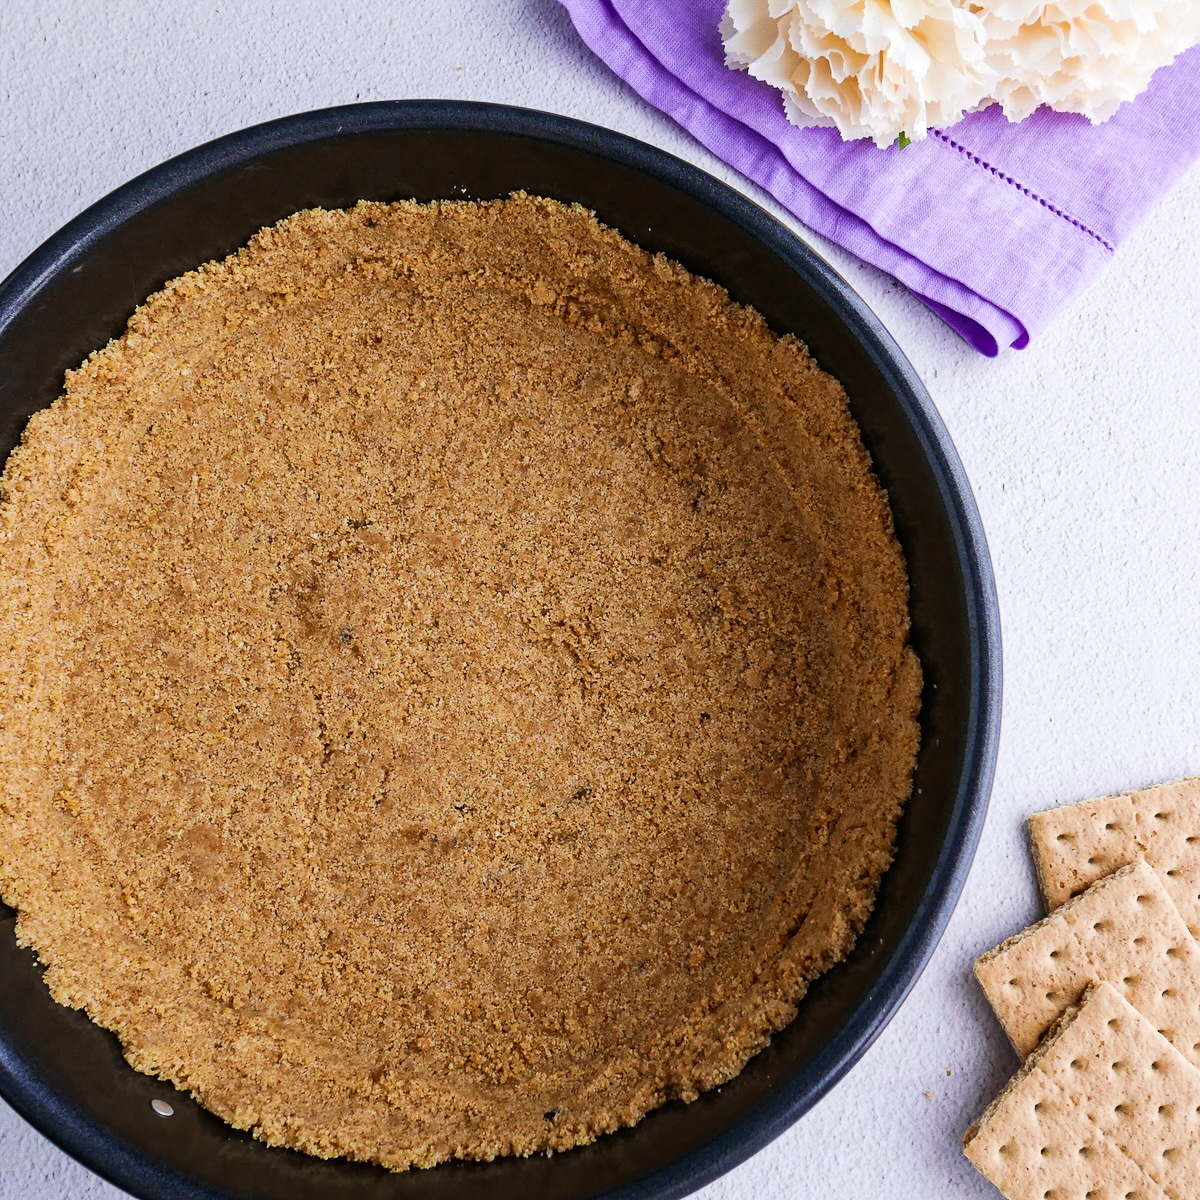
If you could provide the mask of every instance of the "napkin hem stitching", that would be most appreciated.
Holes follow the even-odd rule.
[[[930,129],[930,134],[951,147],[970,160],[988,171],[1002,181],[1007,183],[1057,216],[1064,220],[1101,244],[1110,254],[1115,252],[1115,246],[1099,234],[1046,199],[1033,191],[954,140],[940,130]]]

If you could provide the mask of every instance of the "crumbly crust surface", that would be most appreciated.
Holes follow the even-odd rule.
[[[846,955],[871,907],[913,773],[921,671],[908,645],[907,576],[887,505],[837,383],[718,288],[634,247],[580,209],[519,195],[506,201],[307,210],[258,235],[240,253],[175,279],[138,309],[125,333],[68,375],[64,396],[32,420],[0,483],[0,894],[19,910],[18,937],[41,955],[52,994],[117,1033],[133,1066],[177,1083],[226,1120],[272,1143],[403,1167],[572,1147],[731,1078],[791,1017],[810,980]]]

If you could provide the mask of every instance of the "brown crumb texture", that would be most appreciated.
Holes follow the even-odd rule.
[[[1188,1062],[1111,986],[1103,982],[1087,990],[1080,1005],[1068,1010],[963,1140],[967,1158],[1010,1200],[1193,1200],[1200,1167],[1200,1070]]]
[[[837,382],[717,287],[635,247],[579,209],[520,195],[491,203],[361,204],[349,211],[306,210],[259,234],[238,254],[175,279],[134,313],[126,333],[68,374],[65,395],[32,420],[0,483],[0,893],[19,910],[18,937],[39,951],[53,995],[118,1033],[131,1064],[190,1090],[218,1115],[271,1143],[403,1167],[569,1148],[727,1080],[793,1016],[810,980],[846,955],[871,908],[915,765],[920,669],[908,645],[907,578],[886,502]]]
[[[1088,985],[1100,979],[1111,984],[1189,1060],[1200,1067],[1200,949],[1155,872],[1141,859],[1096,883],[1044,919],[977,959],[974,973],[1019,1055],[1027,1055],[1066,1008],[1076,1003]]]
[[[1200,777],[1180,779],[1142,789],[1111,795],[1034,814],[1028,823],[1036,869],[1047,908],[1052,910],[1093,882],[1142,856],[1162,877],[1166,889],[1194,936],[1200,937]]]

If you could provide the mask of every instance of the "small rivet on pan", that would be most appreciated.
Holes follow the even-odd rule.
[[[151,1108],[158,1116],[166,1118],[174,1115],[174,1108],[169,1102],[156,1098],[151,1101]]]

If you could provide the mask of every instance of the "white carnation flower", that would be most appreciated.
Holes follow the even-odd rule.
[[[988,58],[999,75],[992,92],[1010,120],[1021,121],[1043,103],[1058,111],[1084,114],[1095,124],[1110,118],[1121,104],[1144,92],[1154,72],[1200,39],[1200,0],[1058,0],[1049,4],[1030,0],[973,0],[970,6],[986,29]]]
[[[902,133],[914,141],[924,138],[929,127],[948,125],[987,102],[995,74],[986,57],[983,18],[960,0],[730,0],[721,25],[728,62],[781,89],[788,118],[797,124],[835,126],[846,139],[872,138],[878,147],[893,144]]]

